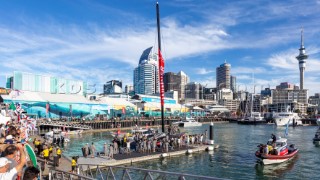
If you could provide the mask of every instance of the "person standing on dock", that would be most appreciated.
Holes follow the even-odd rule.
[[[104,143],[104,156],[108,156],[108,148],[107,143]]]
[[[112,160],[113,159],[113,155],[114,147],[113,148],[112,144],[110,144],[109,149],[109,156]]]
[[[48,164],[49,158],[49,150],[47,146],[46,145],[42,153],[43,155],[43,159],[44,157],[45,164]]]
[[[91,157],[94,158],[95,156],[96,147],[95,146],[93,142],[92,141],[92,145],[90,147],[91,153]]]
[[[89,150],[88,143],[86,143],[83,147],[83,155],[86,159],[89,153]]]
[[[157,140],[155,137],[152,142],[153,143],[152,146],[152,151],[155,152],[156,152]]]
[[[76,163],[75,157],[72,157],[71,166],[72,169],[71,172],[74,173],[76,172],[77,161]]]

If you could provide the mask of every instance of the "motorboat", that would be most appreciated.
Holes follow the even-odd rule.
[[[249,115],[251,116],[246,116],[242,119],[238,121],[238,124],[263,124],[267,123],[265,119],[263,118],[265,117],[262,117],[260,112],[253,112]]]
[[[273,164],[277,164],[288,161],[296,156],[299,150],[300,149],[295,148],[293,143],[288,147],[286,138],[279,138],[274,143],[273,139],[269,139],[269,140],[266,145],[261,144],[258,146],[259,150],[255,152],[256,157],[265,165]]]
[[[193,127],[202,126],[202,123],[199,122],[194,119],[195,118],[190,117],[186,117],[185,119],[180,121],[174,122],[171,124],[176,125],[180,127]]]
[[[290,112],[279,112],[281,113],[277,113],[274,117],[274,121],[277,126],[286,126],[289,122],[289,126],[293,126],[302,125],[302,121],[300,115],[299,117],[298,113]]]

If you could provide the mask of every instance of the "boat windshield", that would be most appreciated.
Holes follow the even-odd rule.
[[[275,146],[278,147],[282,147],[286,145],[286,143],[284,142],[276,142]],[[267,145],[271,145],[272,146],[273,145],[272,140],[270,142],[270,139],[267,143]]]

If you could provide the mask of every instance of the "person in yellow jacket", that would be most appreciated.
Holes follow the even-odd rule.
[[[45,163],[48,164],[49,158],[49,150],[46,146],[42,153]]]
[[[72,157],[71,166],[72,169],[71,172],[74,173],[76,172],[76,168],[77,164],[75,157]]]
[[[60,164],[60,162],[62,151],[58,145],[56,152],[57,152],[58,160],[58,164]]]

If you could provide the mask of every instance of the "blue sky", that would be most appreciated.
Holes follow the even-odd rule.
[[[165,59],[165,71],[177,72],[181,70],[187,74],[192,82],[199,82],[210,87],[215,87],[216,77],[216,67],[226,61],[231,64],[231,74],[237,77],[240,90],[246,87],[252,91],[252,76],[256,85],[256,91],[269,86],[273,88],[281,82],[288,82],[299,85],[299,73],[298,62],[295,58],[299,52],[301,26],[304,30],[306,51],[309,56],[305,74],[305,88],[309,89],[309,95],[319,92],[320,84],[320,28],[319,24],[320,14],[320,0],[300,1],[302,0],[264,1],[243,0],[239,1],[209,0],[159,0],[160,8],[163,55]],[[5,86],[5,75],[12,75],[15,70],[40,74],[46,74],[70,79],[87,81],[92,84],[96,84],[97,88],[101,91],[103,83],[113,79],[122,80],[124,85],[133,83],[133,69],[137,67],[140,56],[144,49],[157,44],[155,0],[81,0],[75,1],[65,0],[32,1],[0,0],[0,86]]]

